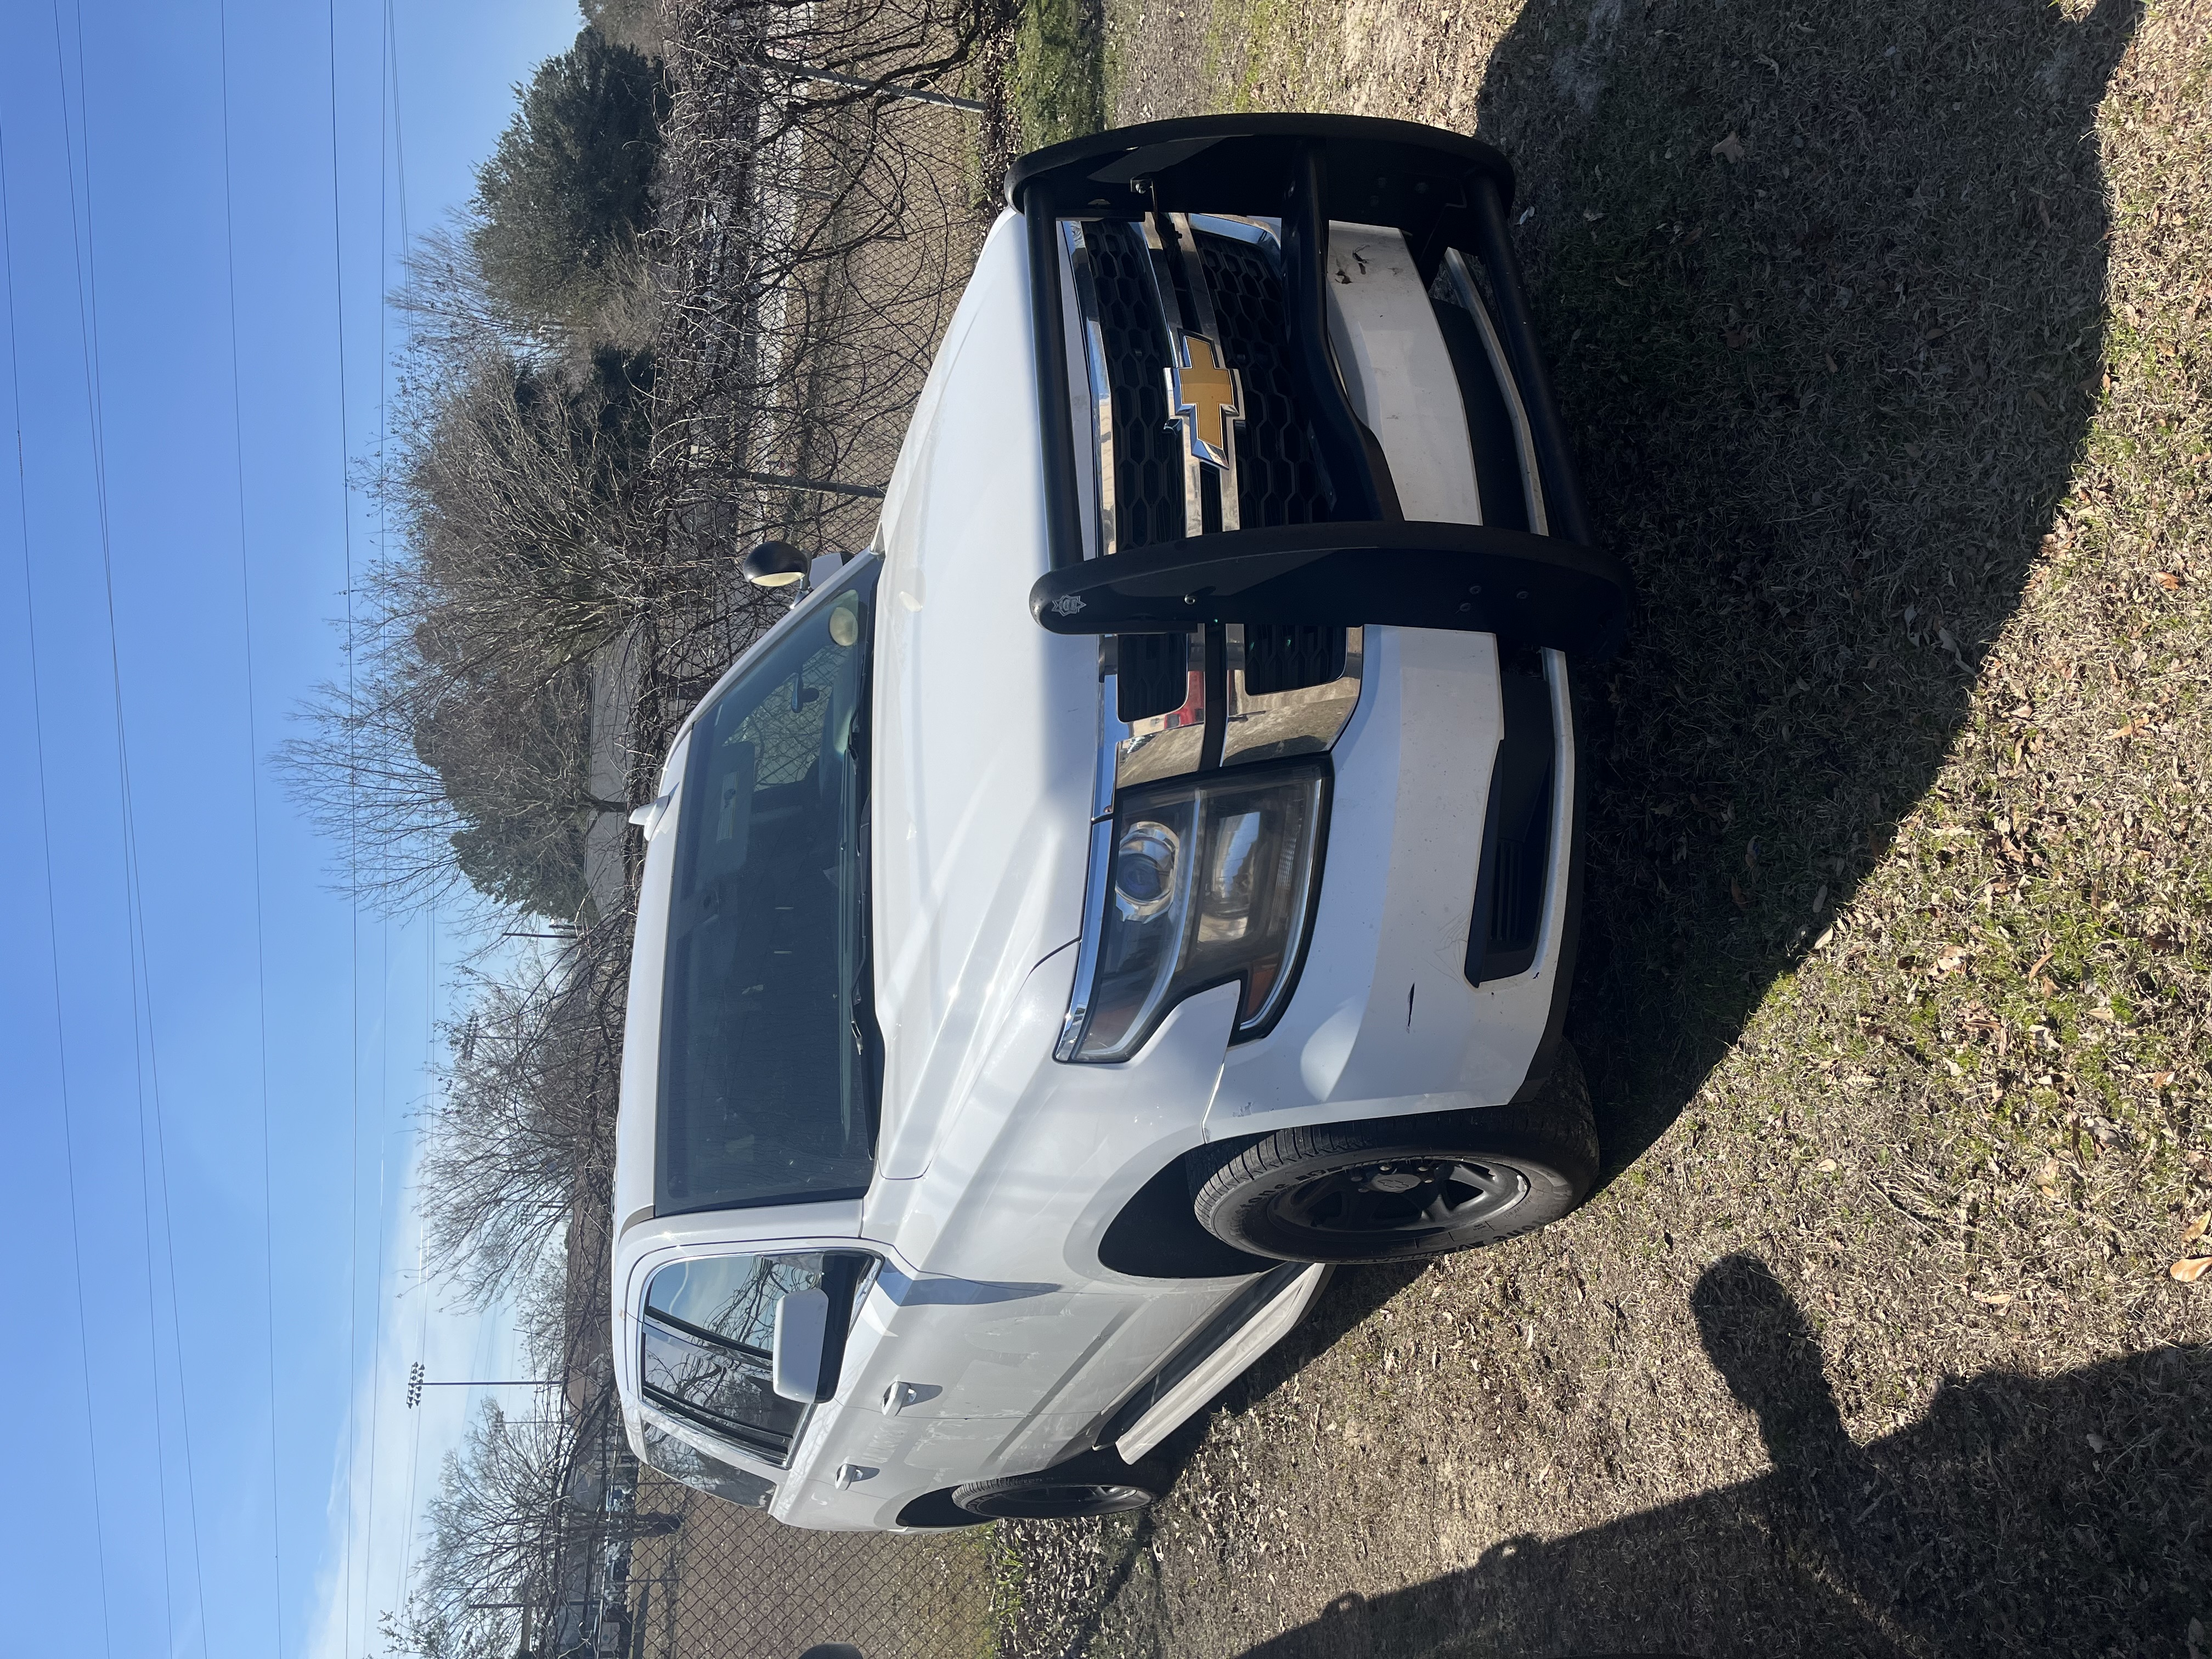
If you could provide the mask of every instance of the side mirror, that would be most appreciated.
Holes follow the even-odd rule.
[[[772,1389],[780,1397],[810,1404],[826,1399],[835,1394],[842,1358],[843,1332],[834,1326],[832,1298],[819,1288],[789,1292],[777,1303],[774,1317]],[[836,1353],[831,1353],[833,1336],[836,1340]]]
[[[759,543],[739,560],[739,571],[753,585],[766,587],[785,587],[802,583],[806,580],[811,562],[799,549],[788,543],[773,539]]]

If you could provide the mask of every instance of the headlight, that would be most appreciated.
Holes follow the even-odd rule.
[[[1311,763],[1240,775],[1218,772],[1126,793],[1106,833],[1105,868],[1091,874],[1105,892],[1095,899],[1074,1000],[1056,1054],[1063,1060],[1125,1060],[1141,1047],[1170,1009],[1196,991],[1232,981],[1242,983],[1235,1029],[1240,1037],[1267,1030],[1288,994],[1304,942],[1325,811],[1328,773]]]

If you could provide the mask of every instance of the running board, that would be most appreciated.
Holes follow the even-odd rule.
[[[1117,1414],[1101,1442],[1112,1444],[1126,1462],[1134,1464],[1169,1437],[1297,1325],[1330,1275],[1328,1264],[1287,1264],[1264,1275],[1217,1318]]]

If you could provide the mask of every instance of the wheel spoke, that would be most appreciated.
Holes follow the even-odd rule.
[[[1470,1226],[1517,1202],[1528,1187],[1525,1178],[1513,1166],[1402,1153],[1392,1160],[1331,1171],[1279,1196],[1272,1206],[1279,1219],[1303,1231],[1334,1236],[1428,1235]]]

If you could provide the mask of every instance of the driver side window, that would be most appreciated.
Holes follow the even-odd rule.
[[[749,1451],[779,1463],[787,1460],[807,1407],[775,1394],[771,1384],[775,1304],[791,1292],[821,1288],[852,1304],[853,1289],[873,1259],[856,1252],[830,1251],[767,1255],[739,1254],[699,1257],[672,1264],[657,1272],[648,1287],[642,1337],[642,1389],[647,1401]]]

